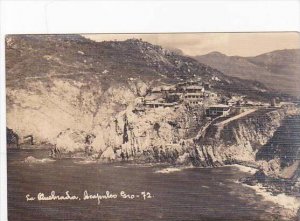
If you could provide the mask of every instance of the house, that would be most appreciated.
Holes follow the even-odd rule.
[[[172,85],[173,86],[162,86],[161,89],[162,92],[172,93],[176,93],[176,87]]]
[[[203,93],[186,93],[188,94],[184,94],[183,98],[184,102],[190,105],[197,105],[202,104],[203,98]]]
[[[216,105],[211,106],[207,109],[206,110],[206,115],[210,117],[224,116],[228,115],[230,111],[230,107],[228,105],[218,104]]]
[[[173,107],[179,103],[173,102],[175,103],[170,103],[154,102],[146,102],[144,105],[147,107],[152,108],[165,107],[163,108],[168,107]]]
[[[182,89],[187,93],[199,93],[204,92],[204,87],[197,85],[189,85],[191,86],[187,86]]]
[[[232,106],[239,106],[243,104],[244,104],[243,97],[235,96],[231,97],[233,98],[227,100],[226,103],[227,105]]]
[[[218,94],[215,93],[211,91],[205,91],[204,94],[205,97],[209,97],[214,98],[218,97]]]
[[[203,98],[203,94],[201,93],[186,93],[188,94],[184,94],[184,99],[202,99]]]
[[[172,85],[171,86],[167,85],[163,85],[165,86],[160,86],[152,88],[151,93],[155,94],[156,92],[156,94],[159,93],[167,92],[168,93],[175,93],[176,91],[176,87]]]
[[[186,103],[187,103],[191,106],[198,105],[202,104],[202,101],[192,100],[190,101],[186,101]]]

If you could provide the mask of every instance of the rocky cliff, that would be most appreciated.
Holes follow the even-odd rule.
[[[207,128],[205,136],[201,137],[195,142],[201,146],[207,147],[214,150],[212,156],[210,156],[214,161],[226,163],[244,163],[257,165],[258,155],[261,154],[262,150],[269,150],[268,144],[283,123],[283,120],[298,113],[297,109],[283,108],[279,109],[264,109],[258,110],[238,119],[223,124],[224,121],[214,123]],[[269,160],[276,158],[276,155],[268,152]],[[287,150],[285,154],[289,154]],[[293,144],[297,146],[297,143]]]
[[[296,175],[297,170],[286,169],[290,167],[295,167],[298,158],[299,142],[295,141],[295,133],[297,133],[297,125],[292,129],[292,125],[288,125],[289,129],[287,134],[282,135],[282,128],[287,126],[285,122],[289,119],[299,116],[299,110],[295,108],[291,108],[263,109],[254,111],[240,118],[225,122],[221,117],[218,121],[209,122],[203,126],[193,138],[187,138],[188,129],[193,122],[187,118],[188,109],[183,106],[177,109],[169,108],[159,108],[136,114],[129,108],[119,113],[106,124],[96,128],[92,133],[94,137],[88,144],[86,140],[87,133],[73,130],[67,130],[59,134],[56,144],[63,149],[75,151],[84,151],[86,147],[92,147],[93,151],[89,156],[95,159],[115,161],[130,160],[143,162],[162,163],[170,163],[178,165],[190,165],[208,167],[212,167],[230,164],[241,164],[257,168],[262,170],[268,175],[286,178],[289,172],[289,178]],[[289,143],[284,146],[278,141],[283,136],[294,137]]]
[[[14,35],[6,37],[6,72],[7,100],[7,126],[19,134],[21,139],[28,135],[33,135],[37,143],[46,142],[54,144],[59,133],[68,129],[83,131],[94,134],[97,129],[109,124],[116,114],[126,110],[135,103],[137,98],[148,93],[149,88],[161,85],[172,84],[192,79],[200,79],[204,82],[208,83],[217,91],[227,95],[239,93],[257,99],[267,100],[272,95],[265,90],[264,86],[252,81],[243,81],[236,78],[226,77],[220,72],[208,66],[200,64],[194,59],[177,54],[157,46],[135,39],[123,41],[94,42],[78,35]]]
[[[116,160],[125,159],[146,159],[150,161],[169,161],[174,163],[212,166],[241,161],[254,162],[256,151],[268,142],[286,114],[281,110],[255,112],[243,118],[232,121],[225,125],[219,124],[208,125],[203,115],[204,107],[194,110],[182,105],[171,107],[140,111],[136,111],[135,107],[141,102],[140,98],[149,94],[150,89],[157,86],[171,85],[193,79],[210,85],[212,91],[226,97],[234,94],[257,100],[266,101],[272,97],[263,85],[256,82],[227,77],[220,72],[193,59],[136,39],[119,42],[94,42],[77,35],[60,36],[50,35],[41,36],[35,35],[26,36],[8,36],[6,40],[7,54],[6,66],[7,72],[7,125],[20,136],[20,144],[25,136],[32,135],[37,143],[45,142],[54,145],[66,152],[85,151],[89,149],[94,157],[104,156]],[[205,133],[205,136],[200,136],[196,133]]]

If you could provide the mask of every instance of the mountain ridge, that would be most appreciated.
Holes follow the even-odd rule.
[[[267,90],[263,84],[250,80],[243,80],[233,77],[228,77],[221,72],[207,65],[201,63],[190,57],[179,55],[156,45],[136,39],[131,39],[124,41],[112,41],[96,42],[77,35],[62,36],[58,35],[14,35],[6,37],[6,68],[7,126],[22,136],[26,136],[32,134],[41,141],[54,141],[59,133],[69,128],[76,130],[91,131],[110,123],[116,115],[134,105],[137,98],[146,96],[153,87],[168,85],[175,85],[179,83],[194,80],[200,80],[203,84],[208,84],[213,92],[219,94],[224,98],[236,95],[245,96],[250,100],[261,101],[268,104],[271,99],[281,95]]]
[[[7,55],[6,64],[7,76],[6,74],[7,86],[16,86],[20,87],[24,86],[24,82],[15,79],[22,79],[27,80],[40,78],[46,80],[54,77],[67,78],[69,79],[75,77],[88,81],[87,76],[92,77],[94,81],[89,83],[102,82],[102,85],[107,85],[117,81],[126,83],[129,78],[138,78],[154,84],[180,82],[188,79],[200,77],[205,81],[210,81],[212,76],[216,76],[223,81],[220,83],[215,82],[217,87],[233,92],[253,91],[256,97],[257,88],[266,89],[263,85],[251,80],[245,81],[232,77],[227,77],[221,72],[204,64],[200,64],[192,58],[175,53],[160,46],[155,45],[136,39],[131,39],[123,41],[113,41],[95,42],[78,35],[59,36],[57,35],[29,35],[23,36],[14,35],[7,36],[6,47]]]
[[[234,56],[230,56],[220,53],[213,52],[205,55],[195,56],[194,58],[200,62],[208,65],[219,70],[228,76],[232,76],[244,79],[252,79],[265,84],[268,88],[295,96],[299,96],[300,90],[300,67],[299,63],[300,59],[300,49],[284,49],[282,50],[277,50],[259,55],[250,57]]]

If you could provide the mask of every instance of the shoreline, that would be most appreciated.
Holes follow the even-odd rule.
[[[282,193],[275,195],[265,187],[264,188],[261,184],[257,184],[253,186],[237,181],[239,183],[243,186],[251,189],[254,190],[257,195],[261,196],[263,201],[270,202],[275,204],[281,208],[282,208],[282,211],[278,211],[282,217],[284,217],[288,220],[297,218],[298,212],[299,214],[300,204],[300,198],[293,196],[286,195],[285,193]]]
[[[75,158],[63,158],[58,160],[73,160],[73,163],[81,165],[94,164],[102,165],[101,164],[111,165],[115,167],[153,167],[154,169],[153,173],[160,174],[168,174],[172,173],[181,172],[188,169],[192,169],[223,168],[230,167],[238,169],[241,172],[246,174],[242,177],[247,177],[247,174],[252,176],[259,170],[250,166],[246,166],[241,164],[236,164],[226,165],[214,167],[198,167],[190,165],[173,165],[169,163],[149,163],[137,162],[133,160],[124,162],[120,161],[110,162],[102,162],[98,160],[93,160],[85,158],[81,159]],[[294,196],[290,196],[283,192],[275,194],[270,188],[265,187],[260,183],[253,185],[247,184],[240,180],[235,182],[247,188],[254,190],[255,194],[261,197],[263,201],[269,202],[274,204],[280,207],[281,209],[273,212],[278,212],[281,217],[286,217],[287,220],[291,219],[296,217],[300,207],[300,199]],[[49,163],[55,163],[56,160],[52,160],[49,158],[36,158],[31,156],[27,156],[23,162],[30,164]],[[31,161],[25,160],[29,158],[34,160]],[[273,210],[275,208],[269,207]]]

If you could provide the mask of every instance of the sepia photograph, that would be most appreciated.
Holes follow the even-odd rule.
[[[179,220],[216,221],[231,220],[242,221],[253,220],[257,221],[300,220],[300,35],[296,32],[261,32],[179,33],[85,34],[10,34],[5,37],[7,167],[8,221],[73,220],[103,220],[107,221],[128,220]]]

